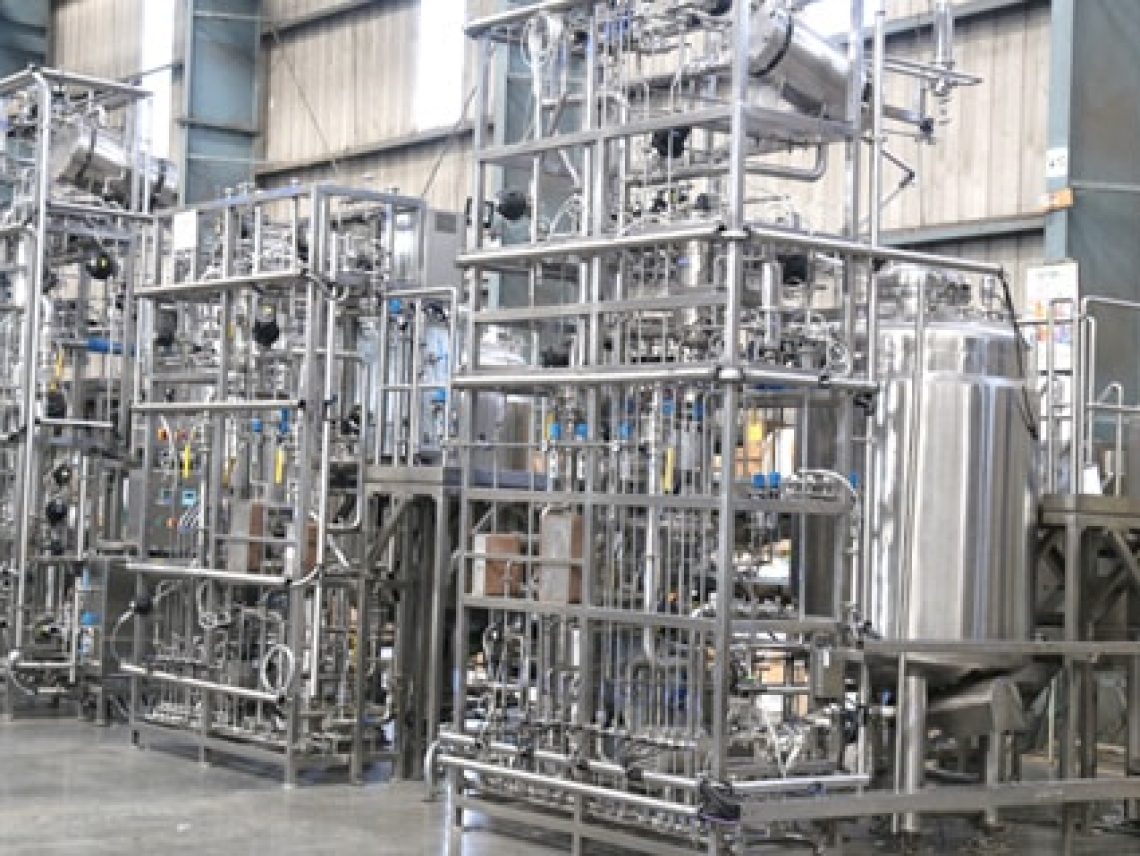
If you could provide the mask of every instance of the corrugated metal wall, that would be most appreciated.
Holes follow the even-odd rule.
[[[392,0],[371,10],[343,16],[266,42],[268,75],[265,156],[270,162],[290,161],[343,150],[362,143],[408,134],[413,128],[419,4],[413,0]],[[314,5],[315,0],[273,0],[266,4],[267,21],[274,15],[291,17]]]
[[[377,189],[397,188],[401,192],[419,197],[427,187],[426,198],[433,207],[444,210],[461,210],[470,191],[468,165],[471,149],[469,135],[445,147],[443,143],[434,142],[347,160],[338,164],[335,170],[329,166],[313,166],[269,177],[258,183],[263,186],[279,186],[295,181],[335,180],[341,183]],[[433,172],[435,176],[429,187],[428,181]]]
[[[266,104],[264,159],[267,164],[287,164],[412,135],[423,130],[415,127],[416,75],[420,35],[419,0],[391,0],[360,11],[343,15],[265,40]],[[267,176],[263,184],[280,184],[293,179],[308,180],[328,178],[380,187],[398,187],[402,192],[421,195],[434,173],[427,196],[433,206],[453,210],[461,209],[468,194],[467,162],[470,154],[470,135],[460,135],[447,141],[435,140],[338,162],[335,168],[323,165],[294,169],[290,173]],[[322,0],[265,0],[266,21],[284,21],[334,5]],[[470,15],[492,7],[496,0],[472,0]],[[468,76],[473,68],[473,49],[466,47]]]
[[[959,67],[984,77],[982,85],[959,92],[951,115],[952,125],[941,134],[942,138],[934,147],[903,145],[893,147],[918,169],[917,187],[905,193],[883,213],[885,228],[918,228],[985,219],[1040,214],[1044,208],[1048,112],[1051,19],[1049,3],[1038,3],[971,20],[956,27]],[[980,239],[931,247],[940,252],[999,263],[1009,272],[1016,305],[1024,306],[1026,268],[1044,261],[1043,233]],[[929,0],[905,0],[921,12],[929,8]]]
[[[140,70],[141,52],[140,30],[144,0],[56,0],[52,3],[51,22],[51,64],[60,68],[106,78],[123,78]]]
[[[933,146],[900,136],[892,136],[887,148],[917,172],[916,182],[883,210],[884,229],[910,229],[1040,212],[1045,189],[1044,168],[1046,143],[1050,21],[1049,4],[1037,4],[963,21],[956,29],[958,68],[983,78],[981,85],[959,89],[953,96],[946,125],[939,126]],[[805,197],[802,187],[796,191],[813,226],[834,231],[842,225],[842,211],[833,202],[843,194],[843,170],[833,168]],[[929,33],[918,37],[903,35],[890,39],[890,53],[904,58],[929,59],[931,50]],[[886,100],[904,107],[913,105],[913,82],[891,74]],[[883,180],[888,195],[902,178],[902,171],[888,166]],[[791,185],[769,182],[764,186],[791,189]]]

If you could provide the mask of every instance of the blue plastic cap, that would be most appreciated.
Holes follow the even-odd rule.
[[[577,440],[584,441],[588,439],[589,433],[589,428],[587,423],[583,422],[580,422],[575,425],[575,436]]]
[[[860,485],[860,481],[858,473],[852,473],[849,475],[848,480],[850,485],[853,489],[858,490]]]
[[[624,441],[627,441],[631,439],[633,435],[633,426],[631,422],[624,421],[619,424],[619,438]]]
[[[703,401],[695,401],[692,406],[692,418],[696,421],[703,421],[704,415],[704,406]]]
[[[779,489],[781,482],[781,476],[779,472],[774,472],[770,474],[770,486],[775,489]]]
[[[123,353],[123,347],[122,343],[113,341],[102,337],[91,337],[87,339],[86,348],[88,352],[100,354],[108,354],[119,355]]]
[[[100,621],[100,617],[98,613],[90,611],[83,611],[80,618],[80,622],[83,627],[93,627],[98,625]]]
[[[446,403],[447,399],[447,390],[439,389],[433,391],[431,398],[432,403],[438,403],[436,404]]]
[[[251,420],[251,430],[256,434],[262,433],[263,429],[263,421],[259,418],[256,417]]]
[[[559,441],[562,439],[562,425],[558,422],[554,422],[550,425],[548,435],[550,440]]]
[[[402,311],[402,301],[394,298],[388,301],[388,307],[390,314],[399,315]]]
[[[766,489],[767,485],[767,479],[765,473],[755,473],[752,477],[752,484],[754,488],[761,489]]]

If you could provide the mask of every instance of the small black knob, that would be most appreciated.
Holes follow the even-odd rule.
[[[281,330],[276,317],[276,311],[270,306],[262,306],[259,317],[254,321],[251,331],[255,342],[263,348],[270,348],[277,342],[280,336]]]
[[[54,498],[47,502],[45,509],[45,516],[50,526],[58,526],[66,520],[69,510],[68,506],[64,501]]]
[[[530,209],[530,203],[525,192],[515,189],[506,189],[499,194],[497,205],[497,213],[509,222],[517,222],[527,215]]]
[[[131,608],[135,615],[142,617],[146,617],[153,612],[154,604],[151,595],[147,592],[141,592],[134,600],[131,604]]]
[[[661,157],[673,159],[679,157],[684,153],[685,147],[691,132],[690,127],[679,127],[659,130],[653,133],[651,140],[652,147]]]
[[[88,256],[84,263],[84,267],[89,276],[100,281],[104,281],[116,274],[118,266],[114,259],[105,250],[97,249]]]

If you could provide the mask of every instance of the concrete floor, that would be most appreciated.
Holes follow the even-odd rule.
[[[162,751],[141,751],[128,746],[123,729],[100,729],[68,720],[26,720],[0,726],[0,854],[7,856],[164,854],[225,854],[229,856],[290,856],[294,854],[439,854],[443,849],[445,808],[442,802],[427,803],[420,783],[381,783],[358,787],[345,784],[323,784],[286,791],[275,778],[246,769],[223,766],[203,766],[188,758]],[[1055,855],[1057,832],[1047,823],[1012,827],[996,838],[982,839],[964,823],[946,822],[931,825],[922,853]],[[540,856],[567,851],[535,839],[503,836],[476,819],[463,840],[465,856]],[[1140,856],[1140,838],[1100,832],[1082,840],[1079,856]],[[884,852],[884,844],[867,835],[844,850],[850,856]],[[767,846],[756,851],[764,856],[807,852]]]
[[[444,804],[425,802],[422,783],[386,783],[358,787],[336,784],[284,790],[278,778],[222,765],[204,766],[191,759],[162,751],[130,748],[124,729],[101,729],[68,720],[28,720],[0,725],[0,854],[7,856],[66,854],[121,856],[128,854],[226,854],[230,856],[290,856],[294,854],[432,854],[441,852],[444,835]],[[558,852],[477,829],[470,834],[464,852],[473,856],[519,856]]]

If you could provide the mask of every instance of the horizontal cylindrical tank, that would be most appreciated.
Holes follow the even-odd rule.
[[[54,180],[123,202],[129,198],[135,171],[143,164],[144,174],[138,176],[140,181],[144,179],[149,183],[151,208],[168,206],[177,203],[179,184],[178,170],[170,161],[145,155],[132,155],[117,136],[105,129],[77,121],[56,124],[52,129],[51,168]]]
[[[773,84],[785,100],[804,112],[836,119],[847,118],[848,89],[851,78],[851,65],[845,50],[836,46],[784,10],[764,8],[753,16],[750,36],[749,65],[751,74]]]

